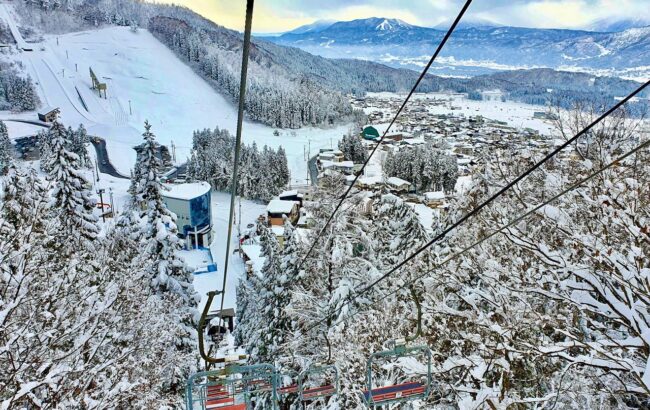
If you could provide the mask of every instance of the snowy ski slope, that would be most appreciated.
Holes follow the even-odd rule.
[[[20,54],[16,58],[23,62],[37,85],[37,89],[44,105],[61,107],[63,122],[74,127],[83,122],[90,134],[105,138],[111,161],[121,173],[128,174],[135,160],[134,145],[140,144],[144,121],[149,120],[160,143],[167,145],[174,141],[177,161],[182,164],[191,153],[192,133],[198,129],[220,127],[235,132],[236,122],[236,110],[233,104],[225,99],[145,29],[134,33],[125,27],[112,27],[103,29],[46,37],[43,44],[36,45],[33,52]],[[312,156],[321,148],[334,146],[348,128],[346,124],[330,129],[306,128],[293,132],[280,130],[281,136],[273,136],[274,128],[246,121],[244,125],[244,142],[275,147],[282,145],[286,150],[294,184],[306,184],[307,167],[304,151],[310,145]],[[101,98],[91,89],[90,66],[102,82],[108,85],[107,99]]]

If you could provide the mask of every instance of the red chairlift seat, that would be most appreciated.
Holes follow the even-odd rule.
[[[208,410],[216,409],[221,410],[246,410],[246,404],[239,404],[235,405],[234,402],[230,404],[222,406],[214,407],[206,406],[205,409]]]
[[[260,392],[265,391],[269,391],[273,390],[273,385],[268,381],[270,380],[262,379],[257,379],[255,380],[251,380],[247,381],[247,384],[251,387],[252,387],[254,391]]]
[[[364,391],[364,396],[367,402],[372,397],[373,404],[380,404],[386,401],[391,401],[396,399],[407,398],[412,396],[421,395],[426,391],[427,386],[419,382],[410,382],[401,384],[382,387],[373,389],[370,391]]]
[[[207,395],[206,393],[207,398],[216,398],[229,395],[229,393],[227,390],[226,386],[222,385],[213,385],[207,387]]]
[[[292,385],[291,385],[279,388],[277,391],[278,394],[286,395],[287,394],[294,394],[299,392],[299,386],[296,384]]]
[[[235,401],[234,397],[222,397],[224,398],[212,399],[207,399],[205,403],[205,408],[208,409],[222,409],[227,408],[232,405],[234,405]]]
[[[330,396],[336,394],[336,386],[329,384],[331,385],[326,385],[308,389],[303,390],[302,396],[304,400]]]

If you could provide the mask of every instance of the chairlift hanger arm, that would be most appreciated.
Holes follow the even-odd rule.
[[[223,311],[227,281],[228,268],[229,264],[232,229],[234,217],[235,198],[237,191],[238,167],[241,148],[242,131],[245,101],[246,84],[251,37],[254,0],[247,0],[244,38],[243,43],[241,74],[239,95],[238,114],[236,136],[235,155],[234,162],[229,215],[229,220],[224,267],[224,273],[221,291],[217,292],[221,295],[220,312]],[[219,359],[210,356],[204,349],[203,331],[206,317],[216,292],[209,292],[208,299],[199,323],[199,348],[201,357],[208,363],[220,363]],[[220,315],[220,322],[224,316]]]

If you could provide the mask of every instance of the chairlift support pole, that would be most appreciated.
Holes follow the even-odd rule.
[[[235,206],[235,199],[237,194],[239,161],[241,146],[243,121],[245,102],[246,83],[251,37],[254,0],[247,0],[245,28],[243,46],[241,75],[239,95],[238,113],[236,137],[234,161],[233,174],[232,180],[228,230],[225,256],[223,281],[221,291],[218,292],[221,297],[220,308],[220,312],[223,311],[230,254],[232,230]],[[204,326],[206,317],[216,292],[210,292],[199,325],[199,347],[201,356],[203,360],[209,363],[215,363],[218,359],[211,357],[204,349],[203,330],[202,323]],[[222,315],[220,315],[220,324],[222,319]]]

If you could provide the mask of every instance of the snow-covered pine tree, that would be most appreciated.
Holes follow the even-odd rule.
[[[278,194],[283,189],[289,184],[290,174],[285,150],[281,145],[274,153],[274,181],[277,188]]]
[[[168,370],[167,376],[163,383],[163,389],[175,392],[183,391],[185,377],[195,368],[196,337],[195,328],[197,317],[196,308],[199,298],[192,285],[192,273],[179,255],[183,245],[178,237],[174,214],[167,209],[162,198],[162,185],[160,178],[161,161],[156,155],[155,135],[151,131],[151,125],[145,121],[144,145],[138,166],[140,179],[138,186],[138,196],[145,206],[143,211],[145,250],[150,259],[148,273],[152,289],[165,304],[174,335],[168,340],[172,344],[169,348],[172,353],[167,353],[169,361],[162,361]]]
[[[116,295],[110,278],[98,269],[102,253],[91,253],[84,247],[62,243],[61,223],[57,215],[50,211],[46,192],[34,170],[23,171],[12,166],[3,193],[3,201],[0,207],[0,296],[0,337],[4,350],[0,358],[0,399],[4,408],[38,407],[59,408],[75,408],[104,400],[112,403],[115,396],[126,395],[134,384],[125,382],[132,368],[125,368],[122,360],[131,353],[114,332],[114,323],[121,321]]]
[[[13,147],[9,138],[7,128],[4,122],[0,121],[0,176],[5,174],[8,168],[12,165],[13,161]]]
[[[352,161],[356,163],[364,163],[368,156],[368,152],[364,145],[359,136],[351,132],[343,136],[342,140],[338,144],[339,149],[343,152],[345,159]]]
[[[78,156],[67,149],[70,144],[69,135],[64,126],[56,120],[49,132],[50,145],[52,154],[48,163],[49,174],[48,178],[53,184],[51,209],[57,216],[61,223],[61,231],[66,233],[68,240],[88,242],[95,240],[99,232],[97,216],[93,212],[96,201],[91,198],[90,183],[80,170]]]
[[[71,151],[75,153],[79,158],[79,163],[81,167],[89,168],[91,166],[90,159],[87,147],[89,140],[85,127],[81,123],[76,131],[69,130],[72,136],[71,141]]]
[[[139,196],[145,205],[142,216],[146,218],[145,237],[149,242],[149,250],[157,263],[152,273],[152,285],[158,292],[172,291],[178,294],[188,301],[192,298],[191,284],[192,276],[183,261],[179,258],[178,253],[182,248],[182,243],[178,237],[174,214],[168,210],[163,201],[162,194],[163,187],[160,181],[160,171],[163,163],[156,155],[157,150],[155,140],[155,136],[151,131],[151,125],[145,121],[145,132],[143,133],[144,145],[138,166],[141,178],[138,185]]]
[[[48,168],[51,161],[52,153],[50,138],[50,133],[42,130],[37,133],[37,137],[39,149],[39,163],[41,171],[47,173],[51,170]]]
[[[2,211],[2,215],[0,231],[5,238],[23,235],[29,236],[29,230],[20,231],[34,222],[37,222],[30,226],[30,230],[35,229],[42,230],[43,226],[41,213],[42,213],[45,201],[45,189],[34,169],[30,168],[25,169],[19,168],[15,164],[8,167],[6,176],[1,187],[3,193],[0,204]]]
[[[293,319],[293,336],[288,340],[287,348],[296,357],[296,361],[303,370],[311,364],[341,363],[352,360],[358,370],[341,373],[341,386],[349,386],[337,397],[328,401],[330,406],[337,405],[341,408],[355,408],[352,403],[360,403],[357,389],[359,378],[363,379],[363,358],[354,352],[357,348],[353,336],[348,333],[348,326],[343,320],[359,306],[348,303],[357,290],[370,282],[370,278],[378,273],[375,268],[373,244],[369,236],[369,221],[359,213],[359,204],[363,197],[356,195],[348,199],[348,206],[340,210],[327,228],[318,246],[304,264],[297,277],[291,303]],[[315,236],[322,228],[326,219],[332,211],[343,188],[343,178],[339,175],[326,175],[321,180],[323,190],[318,193],[308,210],[317,222],[310,234]],[[309,408],[323,408],[324,403],[313,403]],[[305,239],[307,244],[316,239],[312,236]]]
[[[262,271],[262,291],[260,295],[261,306],[263,307],[262,318],[263,328],[261,334],[261,344],[258,348],[261,361],[276,362],[281,351],[285,346],[287,338],[292,332],[292,320],[287,309],[291,301],[292,290],[297,279],[297,268],[294,264],[298,251],[296,241],[294,237],[294,229],[289,220],[285,218],[284,225],[284,239],[286,246],[281,250],[274,234],[267,228],[268,233],[264,250],[265,262]]]

